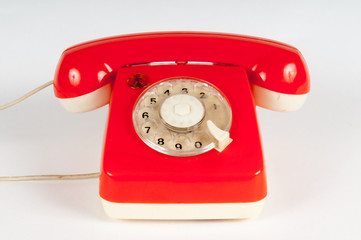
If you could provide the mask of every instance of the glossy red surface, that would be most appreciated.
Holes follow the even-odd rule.
[[[143,66],[123,68],[118,71],[111,100],[109,116],[100,181],[100,194],[103,199],[113,202],[124,203],[215,203],[238,202],[253,202],[263,199],[266,195],[266,181],[261,147],[254,104],[247,75],[243,68],[227,66],[183,65],[166,65],[164,66]],[[172,77],[187,77],[198,78],[212,83],[222,91],[230,102],[233,116],[230,134],[233,141],[223,152],[219,152],[214,149],[206,153],[189,157],[177,157],[165,155],[150,148],[138,137],[134,129],[132,119],[132,111],[136,100],[144,89],[131,89],[127,83],[127,79],[136,73],[144,74],[149,77],[150,84]]]
[[[54,86],[55,95],[59,98],[68,98],[80,96],[91,92],[114,80],[117,72],[121,67],[128,64],[163,61],[195,61],[225,63],[238,65],[246,70],[250,82],[276,92],[291,94],[303,94],[308,92],[310,87],[308,71],[304,60],[300,52],[295,48],[278,42],[252,37],[238,35],[211,33],[183,32],[166,32],[162,33],[151,33],[130,35],[107,38],[77,45],[66,50],[62,55],[55,75]]]

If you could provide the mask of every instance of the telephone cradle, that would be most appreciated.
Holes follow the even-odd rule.
[[[85,112],[109,104],[109,113],[100,178],[100,195],[105,211],[110,217],[122,219],[226,219],[255,217],[259,214],[267,194],[266,179],[260,138],[255,109],[255,105],[277,111],[294,111],[302,106],[310,89],[309,75],[306,64],[300,52],[292,46],[269,40],[246,36],[215,33],[185,32],[162,32],[117,36],[83,43],[69,48],[63,52],[56,71],[54,83],[55,94],[65,109],[71,112]]]

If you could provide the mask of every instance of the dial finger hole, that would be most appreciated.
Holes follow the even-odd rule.
[[[209,135],[204,131],[195,131],[197,132],[193,132],[191,140],[193,147],[194,148],[198,149],[206,146],[211,143],[211,139]]]
[[[192,81],[180,81],[176,84],[174,84],[172,90],[173,90],[173,94],[191,94],[191,96],[194,92],[193,85]]]
[[[161,84],[161,85],[157,87],[156,91],[157,95],[161,98],[165,98],[170,96],[171,95],[173,91],[172,88],[172,84],[168,83],[165,83]]]
[[[150,120],[155,120],[157,117],[157,115],[152,108],[148,107],[144,107],[140,109],[139,110],[137,114],[137,120],[138,122]]]
[[[141,130],[143,134],[150,136],[154,135],[157,131],[158,129],[158,125],[155,121],[151,120],[153,121],[146,121],[146,122],[142,124]]]
[[[191,147],[191,142],[189,138],[186,134],[181,134],[177,136],[176,136],[171,147],[171,149],[179,151],[184,151],[189,150],[193,147]]]
[[[221,98],[218,94],[210,94],[207,99],[207,101],[204,101],[206,108],[207,115],[207,119],[208,119],[214,122],[220,129],[225,130],[229,124],[230,122],[227,120],[230,119],[230,112],[226,106],[225,104],[226,104],[225,100]]]
[[[158,102],[159,104],[159,100],[160,100],[158,95],[152,92],[152,93],[149,94],[145,96],[143,101],[142,104],[142,105],[155,107],[155,105],[156,107]]]
[[[199,99],[203,100],[207,99],[211,91],[209,87],[205,84],[201,84],[199,83],[194,86],[194,96],[198,97]]]
[[[154,143],[165,148],[169,148],[172,142],[172,136],[170,132],[166,130],[162,130],[157,132],[154,137]]]
[[[208,107],[209,105],[209,110],[215,110],[219,109],[220,106],[224,104],[222,104],[222,99],[217,94],[211,93],[207,96],[207,102],[205,103]]]

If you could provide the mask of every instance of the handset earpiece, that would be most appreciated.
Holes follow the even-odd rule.
[[[97,89],[90,93],[75,97],[67,98],[58,98],[59,101],[64,108],[66,110],[70,112],[77,113],[87,112],[101,107],[109,103],[112,91],[112,83],[109,83]]]
[[[56,96],[61,104],[67,111],[77,113],[85,112],[93,110],[103,106],[109,103],[111,96],[113,84],[117,71],[111,67],[106,63],[101,64],[98,60],[95,64],[93,60],[85,56],[80,59],[73,57],[80,52],[71,49],[65,50],[60,61],[55,75],[54,86],[54,91]]]
[[[249,77],[255,104],[260,107],[275,111],[286,112],[295,111],[302,107],[307,98],[310,87],[310,82],[306,63],[301,53],[296,48],[282,54],[275,54],[267,56],[266,60],[260,59],[258,63],[252,67],[248,72],[248,77]],[[271,74],[272,79],[269,78]],[[274,64],[275,62],[279,64]]]
[[[274,91],[261,87],[257,85],[252,85],[252,91],[254,99],[256,105],[263,108],[275,111],[283,112],[287,112],[296,111],[302,107],[307,98],[307,94],[286,94]]]

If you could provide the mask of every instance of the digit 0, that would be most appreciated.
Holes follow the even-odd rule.
[[[201,148],[202,147],[202,143],[200,141],[196,141],[198,142],[194,142],[196,143],[194,144],[196,148]]]

